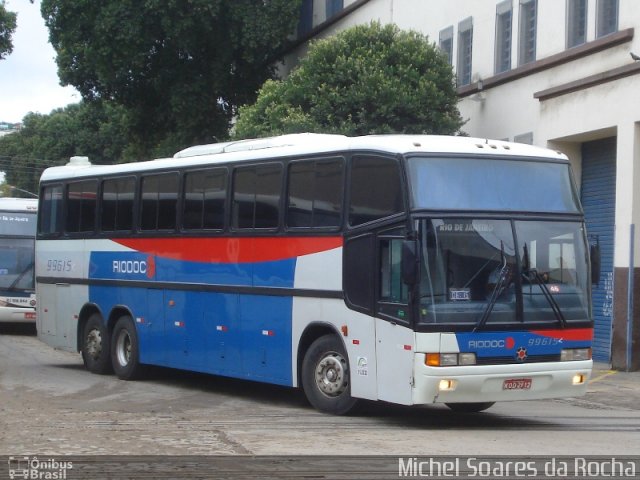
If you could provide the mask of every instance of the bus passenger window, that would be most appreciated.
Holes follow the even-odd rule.
[[[135,190],[135,180],[132,176],[127,178],[121,178],[105,180],[103,184],[101,204],[102,205],[101,228],[102,232],[125,231],[131,231],[133,227],[133,214]]]
[[[142,194],[140,222],[141,230],[173,230],[176,226],[177,203],[178,187],[178,175],[174,173],[169,174],[151,175],[142,178]]]
[[[232,226],[237,229],[276,229],[279,223],[280,198],[282,175],[281,165],[277,164],[266,165],[238,168],[234,174],[232,218]]]
[[[66,220],[66,231],[70,233],[87,232],[92,232],[95,228],[97,196],[97,181],[91,180],[89,181],[75,182],[68,185],[66,207],[67,211]]]
[[[339,227],[341,223],[342,195],[343,187],[343,159],[329,159],[331,160],[305,161],[292,163],[289,170],[289,180],[287,214],[287,226],[291,228]]]
[[[203,229],[220,230],[224,228],[224,219],[227,173],[226,169],[208,169],[189,172],[185,174],[185,194],[183,216],[183,227],[188,230],[195,229]]]
[[[351,166],[349,220],[350,225],[354,226],[403,212],[404,208],[402,194],[402,187],[399,163],[393,159],[378,157],[354,157]]]
[[[38,233],[42,235],[50,235],[62,233],[62,221],[63,189],[61,185],[53,185],[42,188],[40,199],[41,204],[39,210],[41,212],[38,216]]]

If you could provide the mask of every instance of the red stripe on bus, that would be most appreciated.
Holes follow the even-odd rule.
[[[567,329],[545,330],[541,330],[531,331],[531,333],[545,337],[555,338],[573,341],[588,341],[592,340],[593,334],[593,329],[588,328],[586,329]]]
[[[250,263],[283,260],[321,252],[341,247],[343,243],[342,237],[285,237],[255,238],[241,237],[237,238],[141,238],[113,239],[116,243],[146,254],[177,260],[212,263]]]

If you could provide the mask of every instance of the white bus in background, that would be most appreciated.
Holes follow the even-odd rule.
[[[0,322],[35,322],[36,316],[35,308],[36,302],[34,280],[34,247],[37,219],[37,199],[13,198],[0,198]]]

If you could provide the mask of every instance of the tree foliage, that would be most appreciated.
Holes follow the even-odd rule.
[[[100,102],[71,104],[63,109],[56,109],[48,115],[30,113],[24,117],[22,127],[19,132],[0,137],[0,170],[5,171],[7,183],[32,192],[37,192],[39,177],[44,169],[51,166],[65,164],[71,156],[78,155],[89,156],[91,162],[97,164],[113,164],[118,160],[133,157],[137,152],[129,151],[126,141],[129,124],[126,110],[122,107]]]
[[[16,13],[6,10],[4,0],[0,0],[0,60],[4,59],[7,56],[13,52],[13,46],[12,37],[17,25],[17,17]]]
[[[352,135],[396,133],[452,134],[464,124],[457,109],[457,98],[452,68],[437,47],[421,34],[413,31],[402,31],[394,25],[382,25],[375,22],[368,25],[357,26],[311,45],[307,55],[285,80],[279,81],[268,80],[262,87],[255,104],[241,107],[234,135],[237,139],[307,131]]]
[[[43,0],[41,9],[50,33],[50,40],[57,53],[57,63],[62,85],[74,85],[88,102],[98,99],[113,101],[127,108],[139,152],[148,156],[166,155],[184,146],[227,137],[230,121],[239,105],[253,101],[260,85],[273,75],[273,63],[298,19],[300,0],[104,0]]]

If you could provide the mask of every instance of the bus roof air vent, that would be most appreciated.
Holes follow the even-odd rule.
[[[89,161],[89,157],[85,156],[72,156],[74,157],[70,157],[69,162],[65,165],[67,166],[74,167],[91,166],[91,162]]]

